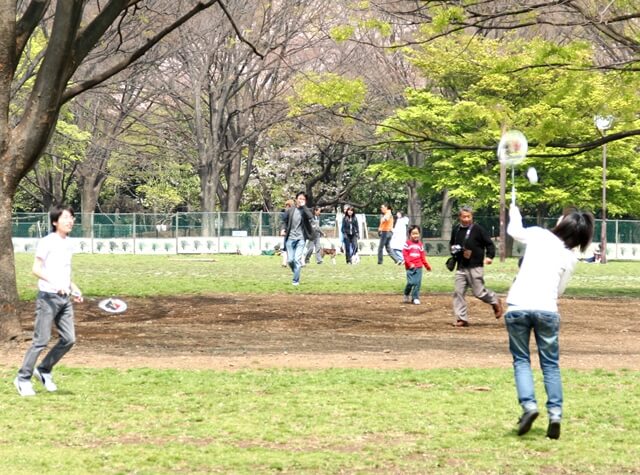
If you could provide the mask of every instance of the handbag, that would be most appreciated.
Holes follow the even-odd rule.
[[[453,271],[455,269],[456,263],[456,259],[452,256],[448,258],[446,262],[446,266],[449,271]]]

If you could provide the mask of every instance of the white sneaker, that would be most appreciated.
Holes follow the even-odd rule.
[[[38,369],[34,369],[33,376],[39,381],[40,381],[48,392],[53,392],[57,391],[57,387],[53,380],[51,373],[38,372]]]
[[[14,381],[14,384],[19,394],[24,397],[27,396],[35,396],[36,394],[30,381],[21,381],[17,376]]]
[[[403,298],[404,303],[410,303],[411,301],[411,299],[409,295],[404,295],[404,300]]]
[[[292,281],[292,285],[295,286],[299,286],[299,282],[295,281]]]
[[[413,304],[417,305],[421,305],[419,304],[421,303],[419,299],[414,299],[413,302]]]

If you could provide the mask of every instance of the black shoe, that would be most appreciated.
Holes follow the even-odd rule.
[[[536,410],[534,410],[523,413],[518,422],[519,425],[517,434],[520,436],[526,434],[531,428],[533,423],[540,413]]]
[[[547,437],[551,439],[559,439],[561,430],[561,425],[560,421],[550,421],[547,431]]]

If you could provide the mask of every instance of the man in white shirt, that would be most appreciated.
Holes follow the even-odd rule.
[[[38,279],[38,294],[36,300],[36,313],[32,345],[27,351],[20,369],[14,383],[20,396],[34,396],[35,392],[31,383],[32,376],[42,383],[47,391],[52,392],[58,390],[51,373],[53,368],[75,343],[75,333],[72,301],[83,302],[81,291],[71,280],[71,260],[73,249],[72,243],[68,237],[74,225],[74,213],[71,207],[57,206],[50,211],[50,219],[53,231],[38,243],[32,271]],[[60,338],[36,368],[37,359],[50,341],[53,323],[55,324]]]

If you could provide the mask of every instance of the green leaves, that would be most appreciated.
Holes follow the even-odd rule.
[[[290,100],[290,115],[296,115],[302,113],[305,109],[317,106],[349,114],[357,112],[363,105],[366,93],[366,85],[362,79],[350,80],[334,73],[319,74],[311,73],[299,78],[294,87],[294,95]]]
[[[452,197],[471,202],[476,206],[497,208],[499,168],[494,151],[503,129],[515,128],[524,132],[530,142],[529,157],[524,165],[537,166],[541,179],[539,184],[531,185],[520,173],[516,178],[520,201],[527,207],[555,212],[570,204],[598,210],[601,196],[601,149],[595,149],[565,158],[556,155],[572,155],[577,149],[576,144],[587,143],[600,137],[592,121],[595,114],[610,114],[616,116],[615,129],[638,128],[635,116],[640,82],[634,77],[616,72],[603,73],[586,68],[592,64],[591,51],[583,41],[562,46],[538,39],[526,42],[516,38],[505,37],[500,41],[451,32],[446,36],[430,41],[408,56],[423,75],[426,86],[420,90],[407,90],[406,95],[407,105],[385,121],[379,132],[398,142],[412,143],[425,154],[431,192],[437,193],[446,188]],[[640,169],[632,151],[634,140],[610,143],[609,184],[612,215],[640,214],[637,179]],[[408,172],[405,168],[387,167],[387,171],[405,179]],[[623,193],[623,179],[629,179],[633,185]],[[454,18],[455,14],[441,12],[441,18]],[[423,171],[415,171],[413,176],[419,180]]]

